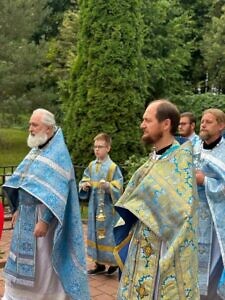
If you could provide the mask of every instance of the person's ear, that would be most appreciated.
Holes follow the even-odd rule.
[[[220,123],[219,126],[220,131],[223,132],[223,131],[225,128],[225,127],[224,123]]]
[[[49,135],[50,135],[52,131],[52,127],[51,126],[47,126],[46,130],[46,134]]]
[[[171,124],[171,120],[169,119],[165,119],[163,122],[164,131],[165,130],[169,130],[170,131]]]

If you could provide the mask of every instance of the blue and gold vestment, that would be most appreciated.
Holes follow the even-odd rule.
[[[196,231],[197,221],[197,193],[195,179],[193,175],[192,148],[190,141],[180,146],[175,142],[157,161],[152,157],[134,173],[124,193],[115,206],[121,217],[117,225],[114,229],[117,244],[115,255],[122,271],[118,293],[118,300],[155,299],[176,300],[199,299],[198,281],[197,241]]]
[[[91,187],[88,199],[89,203],[88,208],[88,226],[87,249],[88,255],[96,262],[102,264],[117,265],[113,253],[115,245],[115,241],[113,233],[113,228],[118,219],[118,215],[114,209],[114,205],[121,195],[123,188],[123,177],[119,168],[108,156],[102,163],[97,160],[92,161],[85,170],[80,184],[86,181],[91,182]],[[96,221],[96,217],[99,213],[100,205],[100,181],[102,180],[109,182],[109,188],[103,195],[104,206],[103,210],[105,217],[105,222]],[[104,233],[104,239],[100,236],[103,231]],[[80,192],[84,194],[84,190]]]

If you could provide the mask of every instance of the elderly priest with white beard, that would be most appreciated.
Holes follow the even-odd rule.
[[[45,109],[36,109],[30,118],[29,129],[28,146],[32,149],[17,168],[11,177],[4,185],[4,190],[7,196],[13,212],[13,219],[14,229],[8,259],[4,271],[6,282],[4,300],[23,300],[45,300],[90,299],[87,278],[85,259],[85,255],[80,212],[73,167],[63,136],[61,129],[56,127],[54,115]]]

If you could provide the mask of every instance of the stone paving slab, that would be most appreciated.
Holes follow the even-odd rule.
[[[91,300],[115,300],[118,286],[118,273],[116,272],[112,275],[107,275],[107,272],[100,275],[89,276],[89,284],[91,296]],[[0,243],[0,252],[5,252],[0,255],[3,258],[0,258],[0,298],[4,293],[4,279],[2,275],[2,268],[4,264],[8,254],[12,232],[10,221],[5,221],[3,233]],[[87,268],[89,269],[95,267],[91,260],[87,256]],[[86,242],[87,229],[87,225],[83,224],[84,236]]]

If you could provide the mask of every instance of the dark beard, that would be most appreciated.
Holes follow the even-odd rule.
[[[142,137],[142,141],[143,141],[145,145],[152,145],[156,143],[156,142],[162,138],[163,134],[164,133],[160,132],[154,135],[155,136],[150,136]]]

